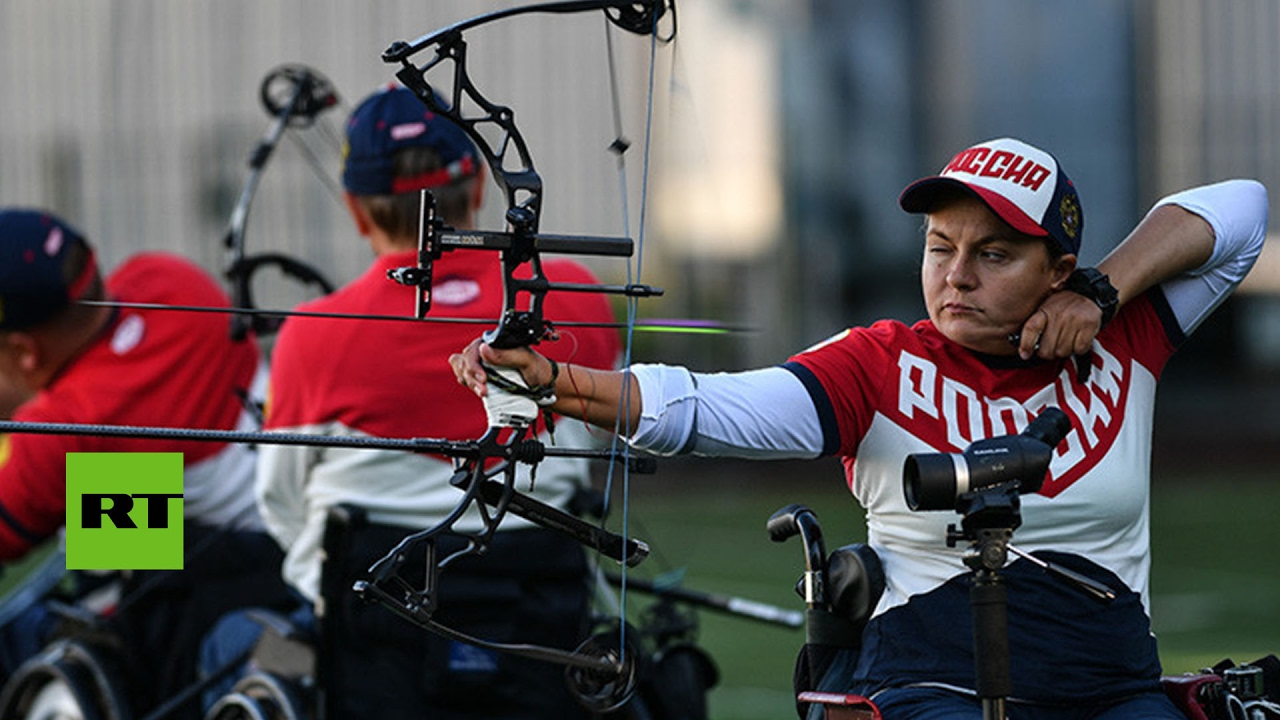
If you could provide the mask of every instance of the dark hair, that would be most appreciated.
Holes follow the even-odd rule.
[[[925,210],[921,226],[922,234],[927,233],[928,225],[928,215],[936,210],[960,199],[975,199],[986,204],[974,193],[958,187],[939,187],[934,193],[933,199]],[[1067,252],[1050,236],[1036,236],[1023,233],[1009,227],[1017,235],[1030,241],[1039,241],[1045,246],[1050,264],[1057,262]]]
[[[372,195],[356,196],[375,224],[390,236],[397,238],[417,238],[421,198],[418,191],[392,195]],[[470,210],[472,182],[476,180],[476,175],[453,180],[445,185],[429,189],[435,199],[437,216],[447,224],[456,225],[464,223]],[[424,146],[413,146],[396,151],[392,159],[394,177],[412,177],[439,170],[443,167],[439,155],[434,149]]]

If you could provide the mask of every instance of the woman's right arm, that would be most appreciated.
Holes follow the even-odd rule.
[[[818,414],[806,388],[787,368],[775,367],[736,373],[699,374],[677,366],[637,365],[626,371],[605,371],[562,363],[554,380],[555,403],[550,407],[557,413],[587,421],[627,437],[632,445],[662,455],[691,454],[759,458],[816,458],[823,452],[823,434]],[[527,348],[496,350],[477,340],[450,359],[459,383],[469,387],[480,397],[487,395],[487,378],[480,360],[489,365],[516,369],[531,387],[552,383],[552,365],[545,357]]]
[[[621,427],[634,429],[640,420],[639,387],[631,374],[620,371],[602,370],[563,362],[554,380],[553,391],[557,399],[550,407],[556,413],[575,418],[612,430],[619,424],[619,409],[625,405],[629,411]],[[480,399],[488,395],[486,365],[508,368],[518,371],[529,387],[543,387],[552,382],[552,361],[529,348],[495,349],[477,338],[462,351],[449,358],[458,382],[472,390]]]

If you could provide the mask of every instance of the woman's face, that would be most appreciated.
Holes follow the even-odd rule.
[[[1075,255],[1064,255],[1051,263],[1045,241],[1018,233],[1001,220],[976,198],[965,195],[947,200],[926,215],[925,244],[922,271],[923,292],[930,320],[946,337],[971,350],[996,355],[1013,355],[1017,349],[1008,339],[1011,334],[1019,332],[1023,324],[1053,290],[1060,289],[1075,265]]]

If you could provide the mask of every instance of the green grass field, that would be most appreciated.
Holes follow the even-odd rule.
[[[1228,657],[1243,663],[1280,650],[1280,570],[1273,553],[1280,552],[1280,471],[1235,474],[1208,479],[1166,477],[1154,487],[1152,505],[1152,607],[1166,674],[1193,671]],[[761,473],[736,464],[720,470],[699,460],[676,472],[689,485],[682,488],[665,479],[647,483],[643,476],[631,479],[631,532],[655,546],[654,557],[634,572],[682,567],[686,587],[748,598],[802,611],[803,603],[792,589],[804,566],[799,539],[780,544],[769,541],[764,524],[771,513],[790,503],[808,504],[821,522],[828,550],[866,538],[861,510],[845,490],[835,464],[780,464]],[[721,672],[720,684],[710,696],[711,716],[719,720],[748,720],[794,717],[790,680],[795,653],[803,641],[803,631],[778,628],[702,610],[700,643],[712,654]],[[736,471],[745,474],[738,491],[731,476]],[[772,482],[755,477],[772,473]],[[695,481],[713,475],[700,487]]]
[[[632,572],[634,577],[649,578],[661,572],[682,576],[684,587],[759,601],[799,611],[804,604],[792,589],[804,566],[800,541],[772,543],[765,532],[766,519],[776,510],[793,502],[810,506],[821,523],[828,550],[865,538],[861,511],[845,490],[835,461],[815,463],[739,463],[696,460],[661,463],[659,477],[634,476],[629,483],[629,533],[651,544],[652,556]],[[1280,649],[1280,574],[1273,553],[1280,552],[1280,528],[1274,517],[1280,504],[1280,472],[1266,471],[1203,478],[1163,477],[1154,489],[1152,507],[1154,621],[1167,674],[1193,671],[1228,656],[1242,663]],[[708,699],[714,720],[757,720],[794,717],[790,683],[794,657],[803,640],[803,630],[782,628],[702,609],[698,644],[710,652],[720,671],[720,682]],[[651,601],[640,593],[631,593],[627,606],[633,614]],[[0,592],[23,573],[15,564],[0,579]]]

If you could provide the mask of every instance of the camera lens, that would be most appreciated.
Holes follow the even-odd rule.
[[[964,458],[958,454],[925,453],[909,455],[904,464],[904,490],[908,507],[914,511],[948,510],[955,508],[957,495],[968,491],[968,467]]]

